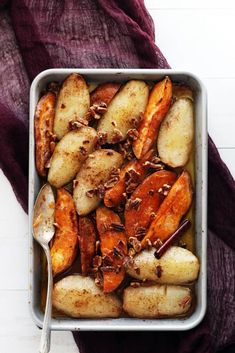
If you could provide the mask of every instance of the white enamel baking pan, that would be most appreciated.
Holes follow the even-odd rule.
[[[195,204],[196,232],[195,236],[196,244],[196,255],[199,257],[201,266],[199,278],[196,285],[196,306],[191,316],[185,318],[143,319],[128,318],[108,319],[76,319],[68,318],[52,319],[51,326],[52,330],[144,330],[154,330],[158,331],[167,330],[188,330],[198,325],[203,318],[206,310],[207,276],[206,268],[207,246],[207,100],[205,88],[199,79],[194,75],[187,72],[171,70],[143,69],[50,69],[40,73],[34,80],[31,86],[30,97],[30,134],[29,167],[29,234],[30,266],[29,270],[30,276],[29,299],[32,316],[36,325],[42,328],[43,317],[43,313],[40,308],[40,287],[41,279],[40,246],[33,240],[32,233],[32,218],[33,206],[40,187],[40,182],[35,168],[34,145],[34,115],[35,109],[40,93],[50,81],[61,81],[68,75],[74,71],[83,75],[87,82],[103,82],[114,81],[121,82],[133,79],[140,79],[154,81],[162,79],[165,75],[169,75],[173,82],[184,83],[191,87],[194,93],[195,101],[195,147],[196,181]]]

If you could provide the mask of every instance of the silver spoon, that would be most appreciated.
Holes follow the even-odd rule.
[[[47,294],[45,311],[42,331],[40,343],[39,353],[48,353],[50,350],[51,319],[52,305],[52,288],[53,284],[52,269],[51,256],[50,254],[49,243],[53,236],[55,231],[54,224],[55,198],[51,187],[49,184],[45,184],[41,189],[36,200],[34,208],[33,221],[33,235],[37,242],[41,245],[45,252],[47,260],[48,276]]]

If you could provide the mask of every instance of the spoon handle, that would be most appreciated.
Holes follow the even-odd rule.
[[[52,270],[51,256],[48,244],[43,246],[46,255],[47,261],[48,277],[47,294],[45,311],[43,325],[40,343],[39,353],[47,353],[51,350],[50,349],[51,321],[52,303],[52,287],[53,283]]]

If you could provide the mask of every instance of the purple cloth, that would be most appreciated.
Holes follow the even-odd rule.
[[[0,122],[1,129],[0,148],[0,164],[3,171],[10,181],[21,205],[27,210],[28,119],[28,98],[30,81],[42,70],[53,67],[81,67],[170,68],[158,47],[154,43],[154,31],[153,22],[145,8],[143,0],[76,0],[61,1],[55,0],[13,0],[11,1],[0,1]],[[221,160],[213,142],[209,139],[209,201],[208,282],[208,308],[206,316],[202,323],[196,328],[187,332],[163,332],[135,333],[75,332],[74,337],[82,353],[150,353],[154,352],[165,353],[188,353],[235,352],[235,259],[234,255],[235,243],[235,219],[234,215],[235,195],[235,183],[227,168]]]

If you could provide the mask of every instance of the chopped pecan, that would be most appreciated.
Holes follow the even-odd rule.
[[[121,232],[125,231],[125,228],[123,224],[119,223],[111,223],[111,227],[110,225],[111,230],[115,230],[116,231]]]
[[[123,139],[123,135],[121,131],[117,129],[114,129],[113,135],[111,143],[115,143],[114,144],[119,142]]]
[[[107,133],[105,132],[98,132],[98,135],[96,143],[96,148],[98,148],[103,145],[107,143]]]
[[[139,133],[138,133],[137,129],[130,129],[127,131],[127,135],[128,137],[131,141],[135,141],[138,137]]]

